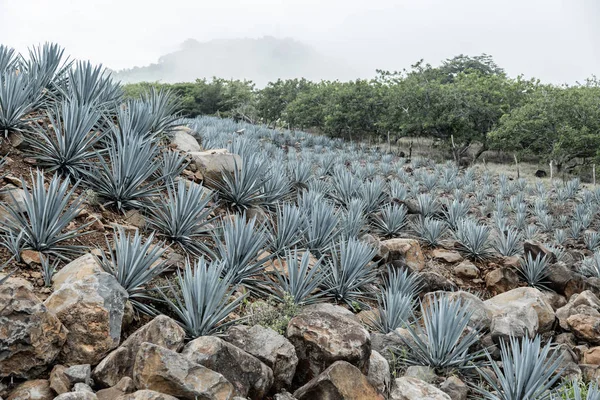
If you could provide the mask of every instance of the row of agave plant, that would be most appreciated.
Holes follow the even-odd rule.
[[[0,128],[7,136],[21,133],[40,169],[31,173],[30,180],[22,179],[24,211],[12,203],[2,204],[7,216],[0,230],[0,242],[17,262],[24,248],[41,252],[45,283],[50,285],[56,268],[87,248],[74,243],[90,231],[89,223],[73,227],[85,197],[80,195],[81,188],[93,192],[103,206],[121,212],[136,208],[146,216],[147,231],[131,234],[117,229],[99,259],[105,270],[116,277],[139,312],[156,313],[155,302],[165,303],[191,337],[215,333],[234,322],[228,317],[248,297],[268,297],[301,305],[327,300],[347,303],[350,307],[379,305],[373,326],[385,334],[406,326],[415,345],[402,361],[446,370],[477,371],[488,384],[481,392],[484,397],[506,399],[545,398],[565,391],[558,384],[558,356],[538,338],[502,343],[501,365],[482,349],[473,351],[482,333],[467,326],[470,315],[468,305],[441,296],[420,309],[417,299],[421,286],[417,276],[380,267],[373,260],[378,252],[365,235],[387,238],[411,236],[434,248],[448,238],[456,241],[465,256],[479,262],[498,255],[520,255],[523,240],[535,238],[549,243],[560,260],[576,262],[587,275],[600,276],[599,235],[594,231],[600,192],[583,189],[577,180],[547,185],[481,174],[474,169],[460,171],[452,164],[436,165],[425,159],[404,160],[363,146],[301,132],[280,131],[209,117],[181,121],[177,116],[178,101],[171,92],[151,91],[137,99],[123,99],[120,87],[100,67],[67,61],[58,45],[47,44],[31,49],[28,59],[0,45]],[[240,156],[242,164],[203,187],[179,178],[189,162],[184,155],[165,146],[174,126],[188,124],[206,149],[225,148]],[[168,273],[164,254],[168,245],[188,256],[183,270],[176,274],[173,284],[156,288],[155,279]],[[520,271],[527,284],[543,287],[548,260],[524,258]],[[581,260],[569,260],[568,247],[586,246],[593,255]],[[287,264],[287,275],[276,270],[268,275],[264,269],[276,260]],[[479,369],[487,358],[499,380]],[[598,398],[596,386],[589,386],[588,398]],[[408,218],[416,210],[418,218]],[[383,291],[377,288],[383,278]]]

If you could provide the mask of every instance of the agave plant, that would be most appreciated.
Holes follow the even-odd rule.
[[[153,119],[150,129],[150,132],[155,135],[162,135],[169,134],[177,124],[179,119],[178,112],[181,105],[181,102],[177,95],[171,90],[167,89],[151,87],[149,91],[142,93],[141,99],[145,103],[149,105],[149,109]]]
[[[480,225],[469,219],[465,219],[458,222],[456,231],[453,232],[454,238],[459,244],[458,250],[468,257],[477,260],[487,259],[491,254],[489,240],[490,229],[484,225]]]
[[[261,206],[271,210],[276,207],[276,205],[284,199],[290,194],[292,189],[288,177],[282,170],[276,169],[272,169],[269,178],[263,182],[262,186],[260,189],[262,196]]]
[[[333,206],[324,201],[313,202],[308,206],[307,227],[304,235],[306,247],[312,251],[322,254],[324,251],[339,234],[338,227],[338,217]]]
[[[526,257],[521,261],[518,270],[523,278],[530,286],[538,288],[545,288],[544,283],[546,283],[545,279],[548,277],[549,271],[548,272],[549,262],[548,258],[539,253],[534,259],[531,253],[527,253]]]
[[[102,154],[97,154],[98,162],[84,171],[86,185],[96,193],[105,206],[112,206],[121,211],[133,208],[142,208],[149,198],[159,193],[162,177],[150,179],[158,171],[159,165],[155,158],[158,152],[157,146],[140,138],[131,137],[127,140],[121,140],[117,138],[111,138],[106,160]]]
[[[31,174],[32,187],[30,192],[24,179],[20,179],[23,190],[23,211],[16,205],[16,201],[1,206],[7,211],[8,216],[0,230],[13,239],[21,237],[23,248],[51,254],[64,258],[66,254],[77,254],[85,247],[71,244],[64,244],[64,242],[82,235],[82,231],[90,224],[86,224],[71,230],[66,229],[77,216],[83,199],[74,195],[78,182],[69,190],[69,184],[67,180],[63,181],[55,174],[50,181],[46,190],[43,172],[37,170],[35,175]]]
[[[12,257],[16,262],[21,262],[21,253],[25,244],[23,239],[24,235],[24,231],[22,231],[17,234],[9,230],[4,232],[0,236],[0,245],[8,250]]]
[[[421,215],[425,217],[432,216],[438,212],[440,208],[439,204],[436,197],[430,193],[425,193],[418,195],[416,199],[418,208]]]
[[[137,230],[133,236],[125,232],[124,228],[118,228],[113,235],[114,251],[107,238],[108,255],[102,251],[100,263],[105,271],[113,275],[119,283],[127,292],[132,305],[139,310],[150,314],[154,313],[152,308],[139,300],[152,299],[148,294],[152,290],[147,287],[150,281],[160,275],[168,268],[168,264],[161,257],[164,252],[164,241],[153,245],[154,233],[150,234],[145,242]]]
[[[299,208],[289,203],[285,203],[282,205],[278,205],[275,212],[274,218],[269,227],[268,234],[269,237],[268,248],[274,255],[279,256],[284,254],[285,250],[295,247],[302,241],[304,232],[306,228],[305,221]]]
[[[366,218],[365,214],[366,210],[366,203],[363,199],[355,198],[350,200],[350,201],[346,208],[345,212],[341,212],[342,216],[340,220],[339,228],[342,234],[348,237],[356,238],[360,236],[364,233],[366,226]]]
[[[15,70],[16,66],[19,59],[17,54],[14,49],[8,47],[4,45],[0,45],[0,75],[8,71]]]
[[[555,390],[556,394],[552,398],[552,400],[600,400],[600,390],[598,386],[598,383],[593,381],[586,385],[585,383],[574,379],[566,384],[562,384],[558,390]]]
[[[186,159],[185,155],[176,151],[167,150],[163,152],[160,162],[159,168],[157,172],[157,176],[161,176],[167,181],[174,180],[181,175],[185,168],[189,165],[189,161]]]
[[[7,137],[9,131],[24,131],[27,127],[27,123],[31,120],[26,117],[33,112],[37,104],[41,98],[41,93],[26,74],[13,72],[7,72],[0,75],[0,131]]]
[[[63,82],[59,82],[72,63],[67,59],[63,59],[64,49],[53,43],[44,43],[43,45],[37,46],[29,49],[29,57],[23,64],[23,68],[26,73],[34,84],[36,92],[44,93],[44,96],[39,97],[38,102],[34,107],[37,108],[48,104],[48,100],[53,101],[58,98],[58,86]]]
[[[497,236],[494,238],[493,245],[497,252],[503,256],[508,257],[514,256],[520,254],[522,249],[521,243],[522,237],[520,233],[515,229],[510,228],[503,231],[499,231]]]
[[[528,337],[518,338],[510,337],[508,342],[500,341],[500,349],[501,365],[492,358],[491,354],[486,352],[495,376],[482,369],[478,370],[490,389],[490,391],[482,387],[473,388],[487,400],[520,400],[527,399],[544,400],[552,398],[552,394],[549,390],[560,380],[562,372],[561,364],[563,361],[560,353],[553,350],[550,342],[542,347],[541,338],[537,336],[532,339]]]
[[[584,242],[586,246],[589,250],[594,251],[600,247],[600,233],[596,232],[589,232],[591,233],[586,233],[584,236]]]
[[[222,227],[222,237],[217,240],[216,251],[218,259],[222,260],[223,266],[223,272],[231,276],[231,281],[234,285],[243,284],[253,287],[254,283],[252,279],[263,271],[264,263],[270,259],[268,257],[258,258],[261,251],[265,246],[268,237],[266,232],[266,228],[261,224],[257,224],[255,217],[247,221],[245,215],[234,214],[225,220]]]
[[[41,263],[42,275],[45,287],[50,287],[52,284],[52,280],[57,268],[59,261],[57,257],[52,264],[48,258],[44,256],[40,256]]]
[[[2,272],[7,265],[8,265],[11,260],[12,262],[12,258],[5,262],[4,264],[0,265],[0,285],[1,285],[9,279],[11,275],[16,271],[14,270],[7,273],[2,273]]]
[[[178,318],[179,322],[191,338],[213,334],[236,322],[235,320],[224,321],[236,309],[245,298],[245,295],[233,298],[235,287],[232,283],[232,277],[226,273],[222,263],[218,261],[207,263],[202,257],[192,265],[187,260],[184,273],[178,272],[176,289],[171,284],[167,293],[159,289],[163,299]]]
[[[97,155],[94,147],[103,137],[103,133],[96,130],[100,117],[100,113],[88,106],[65,101],[46,114],[51,124],[48,128],[38,125],[33,136],[29,136],[27,141],[33,150],[31,156],[37,159],[40,165],[51,171],[57,171],[62,174],[77,178],[81,176],[91,159]]]
[[[430,247],[434,247],[439,245],[442,238],[447,230],[447,226],[445,221],[438,220],[429,216],[424,218],[420,217],[413,225],[413,229],[417,234],[418,238],[425,244]]]
[[[586,276],[593,277],[600,277],[600,252],[596,251],[591,257],[586,257],[582,262],[580,268],[581,273]]]
[[[300,257],[297,249],[287,251],[284,259],[286,267],[287,274],[282,272],[277,269],[274,270],[275,280],[270,283],[269,291],[276,300],[282,303],[286,302],[286,299],[291,299],[295,305],[304,305],[313,304],[322,300],[325,292],[317,290],[322,284],[325,276],[321,268],[321,259],[311,262],[311,254],[305,250]]]
[[[79,62],[67,73],[67,80],[66,84],[60,87],[62,96],[83,105],[90,105],[105,110],[114,108],[122,96],[122,91],[120,85],[113,82],[109,74],[100,66],[94,66],[89,62]]]
[[[443,211],[444,217],[450,229],[455,230],[457,225],[459,221],[467,217],[467,215],[471,207],[471,203],[467,200],[462,201],[455,198],[451,202],[446,200]]]
[[[478,329],[468,329],[469,322],[474,311],[468,302],[464,302],[458,299],[453,299],[445,295],[431,295],[426,304],[421,303],[421,322],[413,325],[407,325],[406,328],[410,335],[410,340],[403,339],[408,346],[408,354],[400,356],[401,360],[408,365],[419,365],[428,366],[437,370],[467,370],[474,367],[477,362],[484,356],[484,351],[470,351],[480,340],[480,333]]]
[[[407,223],[406,214],[407,216],[407,210],[404,205],[388,204],[381,208],[380,212],[374,216],[372,223],[376,232],[382,236],[387,238],[391,238],[400,234],[400,233]]]
[[[243,212],[256,205],[260,204],[268,198],[261,190],[266,181],[270,179],[270,174],[266,161],[256,157],[248,157],[243,159],[240,166],[235,160],[233,172],[225,170],[222,171],[221,179],[208,179],[212,186],[217,191],[219,200],[233,211],[238,212]]]
[[[323,268],[326,274],[322,287],[327,291],[326,295],[336,300],[346,302],[349,306],[354,306],[353,302],[361,304],[363,298],[368,298],[371,296],[364,291],[365,285],[375,282],[376,272],[371,262],[377,251],[377,250],[368,244],[357,239],[351,238],[347,240],[341,239],[330,247],[331,257],[331,262],[325,264]]]
[[[184,180],[179,180],[176,185],[167,185],[167,197],[162,197],[157,201],[152,202],[153,206],[148,209],[149,216],[148,221],[149,227],[155,230],[172,242],[178,244],[185,251],[196,256],[206,253],[210,253],[207,246],[201,240],[209,235],[211,220],[210,216],[214,209],[208,206],[212,199],[212,193],[201,185],[189,182],[189,188]]]
[[[415,304],[415,299],[421,285],[420,279],[417,274],[409,274],[407,270],[398,271],[388,268],[387,276],[385,280],[383,292],[378,297],[378,312],[375,318],[371,321],[374,327],[380,332],[386,334],[406,325],[413,314]]]

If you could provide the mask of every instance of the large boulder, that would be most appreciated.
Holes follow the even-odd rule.
[[[35,378],[42,372],[55,360],[67,338],[68,331],[60,321],[33,293],[33,287],[26,280],[15,278],[10,278],[0,285],[0,378],[11,376],[26,378]]]
[[[422,271],[425,267],[425,259],[420,245],[418,241],[414,239],[402,238],[393,238],[381,242],[381,247],[386,248],[391,260],[402,260],[412,271]]]
[[[170,395],[180,399],[193,400],[230,400],[234,394],[234,386],[220,374],[190,360],[186,356],[150,343],[142,343],[136,356],[133,371],[133,378],[135,386],[139,389],[147,389]]]
[[[294,392],[294,397],[299,400],[327,399],[330,400],[383,400],[384,398],[369,382],[359,369],[352,365],[344,361],[337,361],[327,368],[319,375]]]
[[[485,306],[492,312],[493,318],[498,315],[502,315],[506,314],[507,310],[517,310],[529,308],[533,309],[537,315],[538,323],[538,333],[544,333],[551,330],[555,320],[555,314],[545,295],[539,290],[531,287],[522,287],[499,294],[484,302]]]
[[[509,305],[494,314],[490,328],[490,334],[494,344],[499,344],[502,340],[507,340],[511,337],[532,337],[537,334],[539,326],[538,316],[533,308],[522,307]]]
[[[38,379],[36,380],[26,381],[15,388],[8,397],[7,400],[51,400],[55,398],[54,393],[50,387],[49,382],[44,379]]]
[[[327,368],[336,361],[345,361],[357,367],[364,374],[368,374],[368,366],[371,349],[370,333],[353,317],[347,316],[337,312],[315,311],[304,311],[290,320],[287,330],[287,337],[294,346],[299,360],[294,380],[297,384],[301,385],[316,377]]]
[[[248,353],[257,358],[272,369],[274,378],[273,391],[279,391],[290,386],[298,363],[298,358],[296,354],[294,346],[283,336],[271,329],[257,325],[251,327],[242,325],[230,327],[223,339],[229,342]]]
[[[402,377],[395,379],[389,399],[392,400],[451,400],[450,396],[434,386],[420,380],[420,379],[409,377]]]
[[[63,267],[53,275],[52,281],[54,290],[58,290],[64,283],[68,281],[70,282],[79,281],[89,276],[105,272],[100,264],[98,259],[95,255],[88,253],[72,261]]]
[[[223,375],[227,380],[233,384],[237,395],[255,400],[264,398],[268,393],[273,383],[273,373],[271,369],[255,357],[233,345],[217,337],[211,336],[203,336],[193,340],[186,345],[181,353],[191,361],[204,366]]]
[[[200,175],[206,186],[211,187],[211,181],[217,181],[221,179],[223,170],[232,173],[233,173],[237,166],[238,170],[242,165],[242,161],[239,155],[229,153],[227,149],[214,149],[214,150],[195,152],[191,152],[188,154],[192,157],[192,162],[195,166],[199,175]]]
[[[58,358],[66,365],[83,364],[87,363],[95,365],[111,350],[117,347],[120,340],[124,311],[128,296],[127,292],[121,287],[113,275],[103,272],[88,276],[81,280],[67,281],[44,302],[45,306],[56,315],[69,331],[66,342]]]
[[[183,347],[185,336],[185,331],[176,321],[164,315],[159,315],[151,321],[140,328],[127,338],[121,345],[106,356],[96,367],[93,372],[94,381],[100,386],[107,387],[116,385],[122,377],[132,377],[134,361],[140,346],[145,342],[154,344],[170,350],[179,351]]]
[[[369,363],[369,368],[367,378],[370,384],[381,394],[387,394],[391,381],[391,375],[388,361],[380,354],[376,350],[371,352]]]
[[[132,379],[128,377],[123,377],[117,384],[109,388],[99,390],[96,394],[99,400],[112,400],[131,393],[135,392],[135,387]]]
[[[201,152],[201,147],[195,137],[191,135],[192,131],[189,128],[182,126],[176,128],[171,134],[171,145],[175,147],[179,150],[186,152]]]

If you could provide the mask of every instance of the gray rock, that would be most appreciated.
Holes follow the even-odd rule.
[[[80,382],[78,383],[76,383],[73,388],[73,392],[85,392],[94,393],[94,392],[91,387],[87,384]]]
[[[171,144],[175,146],[178,149],[185,152],[201,152],[201,147],[196,139],[185,129],[176,128],[176,130],[172,133]]]
[[[426,366],[417,365],[413,365],[408,367],[405,372],[404,376],[407,377],[416,378],[424,382],[428,383],[432,383],[436,380],[437,376],[433,368]]]
[[[384,399],[368,381],[358,368],[344,361],[337,361],[330,366],[319,375],[294,392],[294,397],[300,400],[326,399],[333,400],[380,400]]]
[[[517,274],[513,269],[505,267],[501,267],[496,269],[489,272],[485,277],[486,288],[493,294],[500,294],[518,287],[519,283],[519,278]]]
[[[184,347],[181,354],[193,362],[204,366],[223,375],[234,386],[236,394],[254,400],[262,399],[268,394],[273,382],[273,373],[271,369],[255,357],[233,345],[217,337],[211,336],[203,336],[193,340]]]
[[[596,317],[600,318],[600,300],[595,294],[588,290],[586,290],[578,294],[574,294],[569,300],[567,304],[556,311],[556,316],[562,329],[568,330],[569,326],[567,320],[570,316],[579,314],[583,315]]]
[[[450,376],[441,384],[440,389],[444,392],[449,395],[452,400],[466,400],[468,395],[468,386],[462,381],[458,378],[454,376]]]
[[[180,399],[191,400],[203,399],[212,400],[230,400],[234,393],[234,387],[220,374],[189,360],[186,356],[150,343],[142,343],[137,354],[133,370],[133,379],[135,386],[139,389],[147,389],[170,395]]]
[[[192,163],[196,166],[198,173],[202,176],[205,186],[212,187],[211,181],[219,181],[222,176],[222,171],[233,173],[236,167],[241,169],[242,161],[239,155],[230,153],[225,149],[215,149],[210,151],[192,152],[189,153],[192,159]]]
[[[93,372],[93,377],[97,384],[103,387],[107,387],[115,385],[119,382],[122,377],[133,377],[133,364],[138,351],[141,344],[145,342],[155,344],[170,350],[179,351],[183,347],[185,336],[185,332],[181,326],[174,320],[164,315],[159,315],[129,336],[119,347],[107,355],[96,367]]]
[[[392,400],[451,400],[450,396],[434,386],[416,378],[408,377],[403,377],[395,379],[389,399]]]
[[[44,305],[53,312],[68,330],[67,340],[58,358],[67,365],[90,363],[97,364],[111,350],[118,346],[120,340],[123,317],[128,294],[118,283],[113,275],[103,272],[85,277],[81,280],[66,282],[45,301]]]
[[[223,339],[255,357],[272,369],[274,378],[273,390],[278,391],[290,386],[298,363],[298,358],[296,355],[294,346],[283,336],[271,329],[256,325],[252,327],[240,325],[229,328]]]
[[[293,395],[286,391],[274,395],[274,400],[297,400]]]
[[[391,383],[391,375],[388,361],[380,354],[376,350],[371,352],[369,363],[369,368],[367,378],[369,382],[380,394],[387,394]]]
[[[527,308],[515,306],[506,307],[500,312],[494,314],[490,330],[491,335],[494,343],[499,344],[501,340],[507,340],[511,337],[522,337],[526,336],[533,337],[537,333],[539,324],[537,314],[533,308]]]
[[[15,376],[29,379],[36,378],[42,372],[56,359],[67,338],[68,331],[56,316],[46,308],[33,292],[33,287],[27,281],[17,278],[10,278],[0,285],[0,378]]]
[[[70,383],[73,385],[77,383],[82,383],[89,384],[91,380],[91,368],[89,364],[84,364],[80,365],[75,365],[65,369],[64,372],[65,376],[69,379]]]
[[[422,287],[421,292],[426,293],[438,291],[455,291],[459,288],[451,281],[440,274],[433,272],[427,272],[419,273],[422,283]]]
[[[93,393],[91,393],[86,391],[82,391],[80,392],[70,392],[62,394],[56,397],[55,396],[55,400],[97,400],[97,396]]]
[[[11,184],[5,185],[0,192],[0,200],[4,203],[11,207],[15,211],[23,213],[27,211],[26,207],[25,198],[25,194],[24,190],[15,186]]]
[[[333,363],[339,360],[346,361],[355,366],[365,375],[368,371],[368,364],[371,351],[370,333],[354,318],[336,312],[314,311],[309,311],[301,313],[290,320],[287,330],[287,337],[294,346],[299,360],[294,379],[295,384],[301,385],[316,377]]]
[[[63,267],[53,275],[53,289],[56,291],[66,282],[80,281],[89,276],[105,272],[101,266],[96,256],[90,253],[88,253],[72,261]]]
[[[140,390],[133,393],[120,396],[115,399],[117,400],[177,400],[177,398],[166,394],[150,390]]]

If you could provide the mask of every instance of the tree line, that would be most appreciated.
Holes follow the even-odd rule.
[[[420,61],[403,71],[378,71],[374,79],[359,79],[347,82],[333,81],[312,82],[305,79],[277,80],[260,89],[248,80],[199,79],[192,83],[165,84],[148,82],[125,85],[125,93],[134,96],[153,86],[170,88],[180,96],[183,116],[216,115],[279,127],[312,131],[353,140],[372,138],[392,142],[401,137],[426,137],[435,139],[447,147],[457,161],[467,157],[475,160],[488,150],[500,150],[536,157],[542,161],[553,161],[558,169],[595,162],[600,158],[600,85],[595,77],[572,86],[545,84],[536,79],[512,78],[487,54],[473,57],[462,55],[447,60],[435,67]]]

